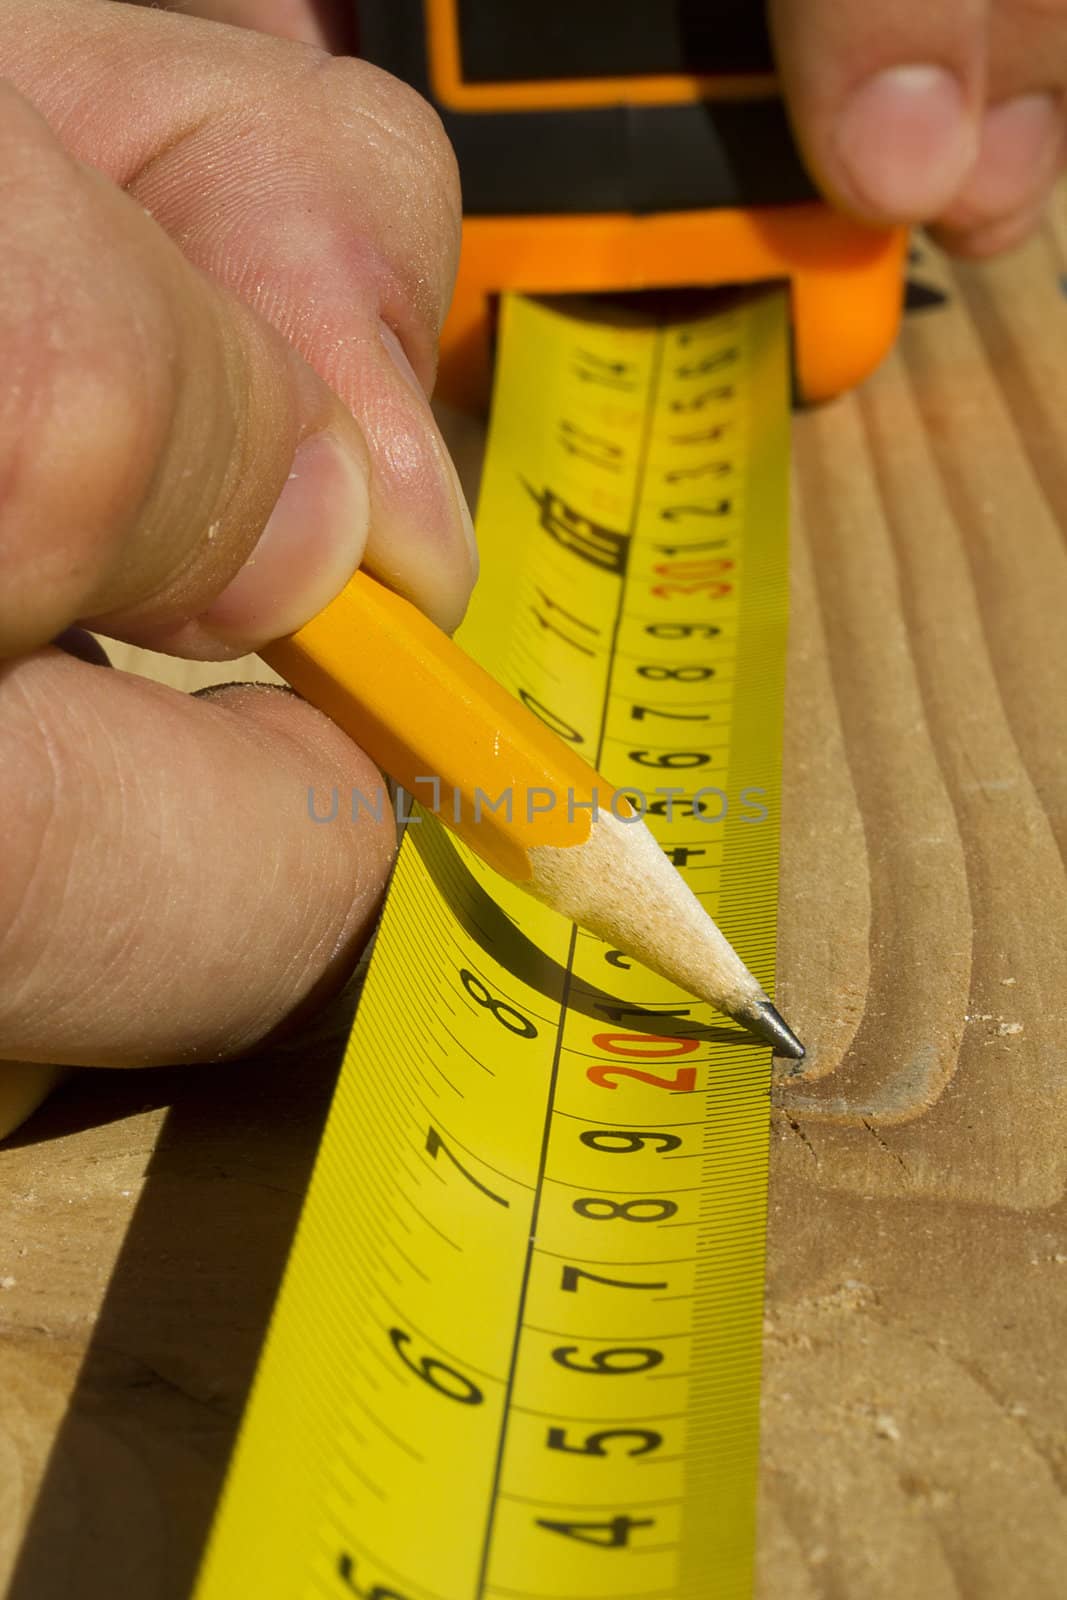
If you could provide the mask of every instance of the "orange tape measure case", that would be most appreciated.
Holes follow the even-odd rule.
[[[860,382],[889,352],[899,325],[906,229],[875,229],[847,219],[819,201],[797,155],[776,83],[762,8],[744,0],[631,0],[623,7],[614,0],[362,0],[357,9],[361,54],[409,83],[434,105],[457,152],[464,192],[463,244],[456,290],[441,340],[440,396],[454,404],[481,409],[489,396],[491,303],[503,290],[559,294],[784,281],[789,283],[797,389],[808,402],[826,399]]]

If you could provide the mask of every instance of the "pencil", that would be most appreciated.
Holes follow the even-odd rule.
[[[442,822],[497,871],[572,920],[683,989],[715,1006],[786,1057],[801,1059],[805,1050],[633,809],[584,761],[409,602],[359,571],[332,603],[297,632],[259,651],[263,658],[301,694],[353,738],[381,769],[416,797],[430,798]]]

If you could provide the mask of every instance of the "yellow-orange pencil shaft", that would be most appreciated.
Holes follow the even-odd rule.
[[[734,1018],[785,1055],[798,1059],[805,1051],[657,843],[646,825],[615,799],[613,788],[410,603],[359,571],[332,603],[296,633],[259,652],[294,688],[347,732],[382,769],[413,795],[426,795],[428,782],[449,798],[439,811],[440,819],[496,870],[590,931]]]

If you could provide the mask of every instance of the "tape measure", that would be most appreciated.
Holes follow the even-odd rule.
[[[770,1057],[733,1026],[501,880],[434,821],[432,775],[408,825],[319,1157],[196,1592],[196,1600],[722,1600],[750,1595],[754,1539]],[[780,746],[785,642],[788,376],[785,300],[777,292],[700,319],[668,324],[595,307],[584,315],[514,296],[503,299],[495,398],[478,517],[484,572],[459,640],[637,806],[749,967],[770,990],[774,964]]]

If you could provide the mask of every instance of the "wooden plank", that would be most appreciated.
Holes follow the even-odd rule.
[[[1041,238],[1004,263],[950,269],[928,249],[914,271],[948,299],[909,318],[898,351],[863,392],[796,419],[796,588],[788,697],[780,951],[783,1011],[817,1044],[807,1076],[778,1082],[772,1165],[760,1593],[769,1600],[832,1596],[974,1600],[1059,1596],[1067,1569],[1067,1383],[1060,1349],[1067,1318],[1067,1211],[1062,1200],[1067,1109],[1067,885],[1064,878],[1067,682],[1067,306],[1062,295],[1062,210]]]

